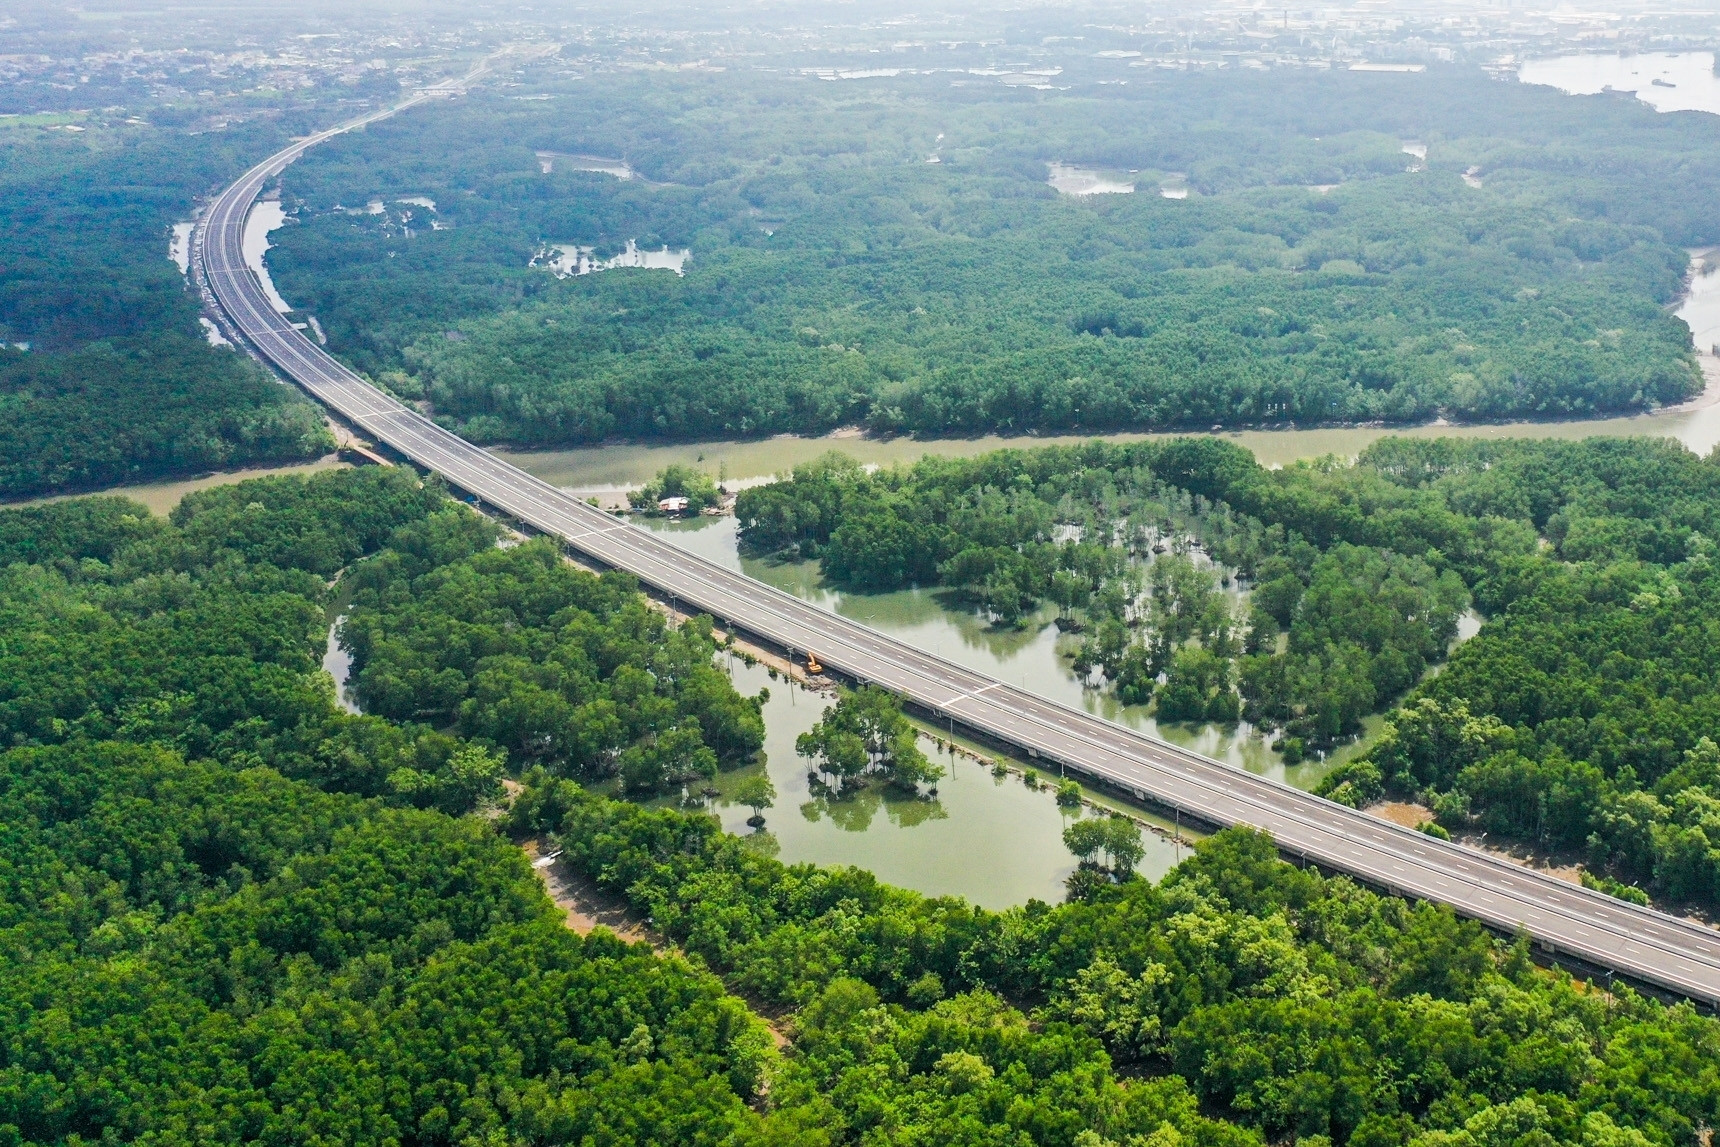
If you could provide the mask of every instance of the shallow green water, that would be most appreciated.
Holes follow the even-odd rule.
[[[737,687],[747,693],[770,689],[764,713],[768,740],[760,762],[719,777],[716,788],[729,795],[746,777],[766,771],[779,795],[759,833],[746,824],[752,810],[720,798],[708,804],[726,828],[786,862],[854,865],[872,871],[883,881],[934,895],[958,895],[985,907],[1002,908],[1034,899],[1058,902],[1075,861],[1061,842],[1064,828],[1081,815],[1060,811],[1048,786],[1030,790],[1015,773],[1001,779],[972,758],[943,752],[926,736],[921,747],[947,771],[934,797],[913,798],[877,784],[852,797],[833,798],[808,776],[807,762],[794,753],[794,739],[817,720],[833,698],[771,679],[763,665],[749,667],[737,659],[727,659]],[[1148,832],[1142,835],[1147,852],[1139,871],[1158,879],[1183,855],[1170,839]]]
[[[914,801],[877,791],[835,804],[817,799],[793,750],[793,737],[816,720],[825,700],[778,685],[766,710],[769,741],[764,767],[781,795],[758,842],[787,860],[859,864],[890,882],[935,894],[954,893],[991,907],[1057,897],[1073,862],[1059,839],[1066,821],[1045,790],[1030,791],[1014,776],[998,782],[973,762],[959,762],[934,801]],[[841,593],[824,585],[815,564],[741,559],[733,517],[678,522],[650,520],[645,523],[688,550],[938,655],[1059,702],[1159,737],[1239,768],[1307,789],[1340,762],[1365,749],[1382,725],[1378,715],[1366,720],[1364,737],[1328,758],[1288,768],[1251,727],[1160,725],[1144,710],[1082,685],[1061,655],[1064,642],[1048,609],[1017,629],[1001,630],[932,589],[867,595]],[[511,454],[510,459],[546,480],[612,501],[671,462],[692,463],[729,482],[756,483],[834,448],[865,462],[886,465],[930,454],[968,456],[1004,447],[1077,442],[1079,438],[876,440],[846,435],[663,446],[626,446]],[[1391,430],[1375,427],[1243,432],[1226,435],[1272,466],[1326,454],[1353,455],[1384,435],[1575,438],[1596,435],[1670,436],[1703,454],[1720,442],[1720,390],[1715,384],[1689,409],[1618,419],[1463,427],[1429,426]],[[1680,313],[1699,333],[1720,336],[1719,272],[1699,277]],[[1143,873],[1157,877],[1181,855],[1169,837],[1148,834]],[[715,802],[728,830],[746,834],[748,809]],[[739,668],[736,682],[753,692],[765,682],[764,670]],[[1720,361],[1704,354],[1704,370],[1720,375]],[[720,787],[731,792],[745,771],[724,778]],[[1461,626],[1464,637],[1474,632],[1474,617]],[[1150,435],[1116,435],[1115,440],[1135,440]]]
[[[968,758],[957,758],[935,801],[909,799],[878,789],[848,800],[830,801],[815,790],[793,748],[794,738],[816,720],[829,699],[770,680],[764,669],[733,662],[736,684],[749,693],[768,685],[766,761],[722,779],[719,786],[726,793],[758,767],[767,770],[780,795],[759,842],[787,861],[853,864],[870,869],[887,881],[934,894],[955,893],[987,906],[1018,904],[1030,898],[1056,899],[1074,862],[1060,841],[1067,821],[1046,789],[1029,790],[1016,775],[1000,780]],[[645,524],[679,546],[924,649],[1057,701],[1166,739],[1240,768],[1307,788],[1343,757],[1287,768],[1250,727],[1159,725],[1140,707],[1120,705],[1108,694],[1082,687],[1059,648],[1066,641],[1047,610],[1017,629],[999,629],[935,591],[913,590],[882,594],[845,594],[824,586],[815,563],[779,563],[740,558],[734,518],[706,518],[684,521],[645,520]],[[1149,833],[1142,873],[1156,878],[1173,865],[1182,852],[1168,836]],[[714,808],[730,831],[746,835],[749,809],[717,803]]]
[[[974,611],[956,606],[941,591],[917,589],[878,594],[845,594],[823,585],[815,563],[783,563],[740,558],[734,517],[706,518],[684,521],[642,520],[645,524],[691,552],[789,592],[820,607],[879,630],[924,650],[1052,700],[1165,739],[1214,759],[1303,788],[1308,788],[1355,749],[1354,745],[1327,760],[1287,767],[1247,722],[1235,726],[1158,724],[1143,707],[1121,705],[1111,694],[1084,687],[1069,668],[1064,652],[1074,644],[1053,625],[1054,611],[1045,609],[1017,629],[997,629]]]
[[[1059,897],[1074,860],[1060,842],[1067,820],[1046,789],[1029,790],[1016,775],[1000,779],[969,759],[938,756],[951,770],[934,799],[914,800],[879,788],[836,802],[814,790],[792,743],[821,713],[827,698],[776,682],[766,710],[768,745],[762,762],[722,778],[718,788],[729,793],[750,772],[767,769],[780,796],[755,842],[786,860],[852,864],[872,870],[885,881],[933,894],[958,894],[989,908]],[[1016,629],[1001,630],[932,589],[865,595],[840,593],[824,585],[815,563],[780,563],[740,558],[734,518],[703,518],[684,522],[646,522],[677,545],[913,645],[1053,700],[1162,738],[1236,767],[1307,789],[1340,761],[1363,750],[1380,729],[1381,717],[1368,718],[1364,738],[1325,760],[1287,767],[1251,727],[1160,725],[1144,710],[1082,685],[1062,655],[1065,638],[1048,609]],[[968,456],[1004,447],[1080,442],[1076,437],[882,441],[848,435],[663,446],[620,446],[509,455],[513,461],[548,481],[611,500],[672,462],[694,464],[727,481],[753,484],[835,448],[867,463],[886,465],[931,454]],[[1720,441],[1720,389],[1712,381],[1707,393],[1688,408],[1629,418],[1483,426],[1364,427],[1242,432],[1226,435],[1270,466],[1328,454],[1353,456],[1384,435],[1575,438],[1597,435],[1671,436],[1704,454]],[[1697,333],[1699,347],[1720,336],[1720,272],[1699,275],[1679,312]],[[1179,847],[1166,836],[1149,834],[1142,873],[1156,879],[1180,857]],[[711,801],[729,831],[747,835],[749,808]],[[733,664],[737,685],[751,693],[770,683],[764,668]],[[1701,363],[1712,379],[1720,373],[1720,361],[1705,353]],[[1473,615],[1460,627],[1464,637],[1475,632]],[[1137,440],[1151,435],[1116,435],[1114,440]]]

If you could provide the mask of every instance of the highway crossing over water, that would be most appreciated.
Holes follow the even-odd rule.
[[[488,504],[599,562],[632,573],[648,586],[790,651],[815,651],[820,661],[850,679],[888,687],[925,711],[1035,754],[1052,764],[1212,824],[1252,826],[1271,833],[1284,854],[1355,876],[1397,894],[1441,902],[1502,932],[1526,931],[1547,951],[1720,1007],[1720,932],[1624,902],[1386,822],[1278,783],[1224,765],[956,665],[695,556],[641,529],[625,524],[471,444],[369,384],[299,332],[271,306],[241,253],[245,216],[267,183],[312,146],[423,101],[458,90],[466,79],[423,91],[404,103],[300,140],[250,169],[215,199],[198,223],[192,249],[198,275],[225,321],[263,360],[360,430]]]

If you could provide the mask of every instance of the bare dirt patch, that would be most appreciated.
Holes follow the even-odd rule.
[[[1433,809],[1412,802],[1388,801],[1371,804],[1361,811],[1404,827],[1414,829],[1434,819]]]
[[[1469,832],[1453,834],[1452,842],[1485,853],[1521,867],[1529,868],[1573,884],[1581,884],[1582,865],[1569,856],[1538,849],[1520,842],[1490,840],[1487,833]],[[1365,807],[1362,812],[1404,827],[1414,829],[1435,819],[1434,810],[1420,803],[1401,801],[1380,801]]]
[[[1534,870],[1572,884],[1580,885],[1583,866],[1568,856],[1536,848],[1526,843],[1489,840],[1488,834],[1471,832],[1452,835],[1453,842],[1490,855],[1516,865]]]
[[[622,898],[603,889],[560,859],[548,860],[542,853],[543,842],[536,838],[529,838],[519,843],[554,903],[564,911],[566,927],[584,937],[600,925],[629,943],[645,942],[660,955],[683,955],[668,939],[651,928],[643,916]],[[768,1027],[774,1044],[779,1050],[789,1045],[789,1010],[760,1000],[730,987],[730,991],[743,1001]]]
[[[521,846],[553,901],[566,913],[566,925],[581,936],[588,935],[600,924],[628,942],[647,942],[660,954],[672,951],[672,946],[651,930],[643,917],[623,899],[604,890],[560,860],[547,860],[541,853],[542,843],[533,837],[523,842]]]

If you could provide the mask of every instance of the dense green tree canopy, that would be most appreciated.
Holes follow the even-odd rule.
[[[429,108],[324,145],[285,176],[296,219],[272,256],[284,291],[320,316],[336,350],[407,398],[426,399],[449,424],[478,439],[540,444],[632,437],[723,438],[863,423],[880,432],[930,434],[1226,424],[1577,415],[1675,402],[1700,388],[1685,327],[1665,312],[1688,262],[1680,246],[1720,239],[1714,232],[1713,124],[1612,100],[1581,100],[1452,68],[1411,77],[1279,70],[1258,76],[1169,74],[1152,84],[1051,94],[953,89],[919,76],[877,81],[854,97],[765,74],[593,76],[541,103],[479,98],[457,109]],[[590,246],[601,259],[632,242],[693,251],[684,275],[628,269],[552,279],[547,245]],[[1045,184],[1048,162],[1131,171],[1137,194],[1062,197]],[[624,156],[641,178],[622,179],[580,168],[582,154]],[[1183,200],[1153,194],[1164,173],[1183,173],[1195,193]],[[1405,138],[1430,141],[1428,163],[1406,171]],[[382,214],[353,214],[351,206],[375,198]],[[1470,167],[1487,172],[1479,189],[1459,178]]]
[[[1270,471],[1219,438],[1011,451],[870,472],[834,455],[797,469],[789,480],[744,491],[736,502],[744,545],[821,559],[826,577],[859,591],[940,582],[1006,625],[1048,600],[1058,605],[1060,625],[1086,630],[1070,660],[1078,677],[1100,672],[1126,703],[1154,703],[1161,721],[1252,721],[1274,731],[1288,763],[1357,732],[1362,720],[1416,687],[1369,756],[1326,777],[1321,791],[1354,805],[1391,793],[1426,800],[1448,826],[1524,838],[1582,857],[1605,879],[1650,885],[1667,898],[1720,904],[1720,794],[1701,739],[1720,740],[1714,541],[1720,534],[1720,454],[1701,459],[1671,441],[1602,439],[1567,442],[1382,439],[1351,465],[1328,459]],[[1457,618],[1472,600],[1488,620],[1439,675],[1424,679],[1455,639]],[[1219,583],[1235,575],[1243,592],[1227,597]]]
[[[1096,1143],[1241,1143],[1324,1136],[1337,1143],[1516,1142],[1536,1128],[1552,1142],[1676,1142],[1710,1116],[1720,1082],[1709,1063],[1720,1028],[1686,1008],[1669,1013],[1629,995],[1605,995],[1531,968],[1523,946],[1507,947],[1440,908],[1392,900],[1282,864],[1267,839],[1243,830],[1219,834],[1161,883],[1084,884],[1085,900],[993,913],[883,887],[861,872],[780,865],[696,817],[617,804],[539,773],[514,809],[521,827],[556,826],[575,866],[649,910],[658,925],[750,993],[799,1005],[793,1079],[823,1091],[838,1141]]]
[[[902,712],[900,700],[883,688],[864,685],[856,691],[843,694],[808,731],[797,736],[796,752],[812,761],[813,767],[843,787],[864,786],[873,775],[915,794],[920,783],[934,783],[944,774],[940,766],[933,764],[917,746],[918,733]]]
[[[602,934],[583,941],[565,928],[517,849],[468,811],[498,796],[496,748],[449,729],[340,712],[319,663],[338,574],[386,587],[399,570],[457,569],[494,545],[495,530],[405,469],[372,469],[242,483],[193,495],[165,522],[118,498],[76,500],[0,514],[0,643],[5,751],[0,770],[0,1135],[10,1142],[317,1143],[449,1142],[499,1136],[557,1142],[718,1143],[764,1133],[749,1107],[770,1057],[766,1029],[709,974]],[[621,670],[710,658],[708,634],[696,629],[684,650],[660,622],[607,651]],[[643,609],[635,589],[570,571],[572,589]],[[514,552],[543,568],[540,546]],[[756,716],[721,679],[732,706]]]
[[[276,128],[259,127],[193,136],[177,129],[106,125],[77,136],[0,128],[0,459],[0,497],[94,488],[219,468],[310,459],[334,447],[320,415],[308,401],[229,348],[209,346],[198,323],[199,303],[167,255],[170,227],[189,218],[193,199],[285,138]]]
[[[519,541],[402,467],[243,483],[190,496],[166,521],[115,497],[0,512],[0,1143],[931,1145],[962,1147],[1689,1147],[1720,1121],[1720,1026],[1690,1009],[1573,981],[1469,922],[1284,864],[1264,836],[1221,832],[1157,885],[1131,877],[1142,847],[1133,821],[1078,820],[1068,842],[1085,863],[1066,903],[993,912],[884,886],[862,870],[781,864],[703,814],[648,807],[585,787],[617,775],[626,798],[693,787],[762,746],[761,706],[719,671],[708,618],[672,626],[625,577],[577,571],[549,540]],[[1686,331],[1666,314],[1691,246],[1720,239],[1712,125],[1438,73],[1188,77],[1096,98],[954,90],[914,76],[855,99],[784,99],[781,76],[606,77],[536,105],[480,95],[335,141],[289,172],[280,277],[353,363],[472,435],[523,442],[822,430],[847,421],[918,433],[1646,409],[1695,387]],[[747,544],[822,559],[829,577],[857,590],[939,583],[1007,625],[1050,602],[1080,638],[1074,666],[1169,719],[1265,722],[1292,748],[1330,744],[1409,690],[1373,751],[1329,778],[1331,796],[1358,803],[1385,792],[1431,800],[1442,820],[1583,852],[1603,888],[1720,902],[1716,466],[1666,443],[1382,442],[1360,458],[1269,470],[1217,439],[936,461],[871,475],[836,457],[741,499]],[[310,408],[202,335],[161,243],[192,198],[298,128],[285,122],[204,136],[112,130],[0,148],[0,343],[0,401],[11,495],[307,455],[327,445]],[[935,780],[893,698],[865,689],[837,701],[803,746],[830,775]],[[567,929],[509,832],[561,848],[565,874],[631,905],[662,949]],[[558,281],[530,263],[548,243],[586,243],[606,257],[628,242],[692,247],[687,277],[618,271]],[[1136,171],[1144,194],[1075,203],[1043,186],[1049,160]],[[362,715],[341,707],[320,664],[337,614]],[[625,155],[648,179],[617,181],[560,162],[583,151]],[[1431,678],[1471,600],[1488,620]],[[1403,136],[1431,140],[1428,171],[1404,172]],[[1173,171],[1196,192],[1180,202],[1150,194]],[[379,216],[334,210],[381,196]]]
[[[1394,716],[1372,757],[1328,779],[1334,793],[1353,802],[1386,789],[1427,799],[1453,828],[1469,824],[1564,849],[1620,880],[1648,885],[1667,897],[1709,905],[1720,903],[1720,809],[1712,739],[1720,728],[1720,633],[1713,618],[1720,595],[1711,540],[1720,528],[1720,454],[1701,460],[1672,444],[1592,440],[1579,444],[1412,442],[1384,442],[1363,456],[1362,465],[1400,486],[1428,491],[1463,514],[1520,518],[1536,527],[1547,547],[1501,561],[1477,585],[1477,599],[1495,618]]]
[[[1328,746],[1358,730],[1363,716],[1390,703],[1442,657],[1470,597],[1461,574],[1414,536],[1362,529],[1313,543],[1296,527],[1313,527],[1292,506],[1353,487],[1361,474],[1330,475],[1309,467],[1274,476],[1235,447],[1207,439],[1009,451],[963,460],[926,458],[913,466],[870,473],[836,454],[796,469],[790,480],[743,491],[736,503],[743,543],[756,550],[821,558],[825,575],[848,589],[877,590],[940,582],[1002,624],[1015,624],[1047,598],[1060,606],[1059,625],[1086,632],[1071,665],[1084,680],[1097,669],[1127,704],[1157,703],[1160,720],[1235,722],[1240,716],[1284,731],[1293,756],[1305,742]],[[1527,529],[1485,540],[1490,555],[1531,544]],[[1243,514],[1208,494],[1223,494],[1270,516]],[[1253,586],[1251,594],[1232,593],[1233,575]]]
[[[1268,839],[1242,830],[1216,835],[1157,886],[1128,875],[1141,850],[1134,824],[1102,819],[1072,844],[1118,877],[1072,882],[1071,902],[993,912],[888,887],[855,869],[780,864],[709,817],[599,796],[565,774],[592,771],[553,740],[504,741],[498,714],[606,697],[634,740],[611,745],[609,767],[674,758],[665,742],[747,745],[759,712],[713,668],[707,625],[666,626],[624,579],[575,571],[542,541],[519,545],[403,468],[249,482],[194,495],[166,522],[118,498],[76,500],[0,514],[6,749],[0,775],[0,1135],[16,1143],[589,1143],[749,1147],[877,1143],[1089,1147],[1251,1147],[1292,1138],[1362,1147],[1683,1147],[1720,1116],[1720,1026],[1689,1009],[1576,983],[1440,908],[1391,899],[1281,863]],[[574,876],[632,904],[669,951],[572,933],[502,829],[547,838]],[[1200,456],[1212,481],[1339,502],[1412,461],[1387,447],[1361,469],[1254,475],[1226,452],[1172,447],[1153,462],[1185,479]],[[361,697],[400,713],[343,713],[317,665],[334,604],[346,608]],[[1427,699],[1419,733],[1399,717],[1399,754],[1420,762],[1492,746],[1499,721],[1444,736]],[[856,694],[829,727],[888,741],[902,730],[888,697]],[[1607,472],[1662,477],[1689,462],[1639,445],[1619,449]],[[1703,741],[1661,783],[1712,786],[1720,754]],[[524,785],[504,816],[470,815],[493,800],[503,747]],[[1599,506],[1625,489],[1599,480],[1557,506]],[[1703,512],[1688,499],[1663,515],[1672,530]],[[1595,474],[1594,458],[1573,447],[1565,473]],[[1442,564],[1398,526],[1404,556]],[[777,1016],[778,1047],[755,1008]]]
[[[625,574],[592,575],[564,563],[559,547],[547,538],[498,550],[494,527],[470,514],[450,509],[401,534],[390,552],[360,567],[351,577],[352,605],[340,637],[353,652],[356,693],[367,712],[400,721],[429,721],[500,746],[521,766],[541,762],[569,775],[600,777],[622,768],[630,790],[655,791],[746,760],[764,744],[759,700],[740,696],[714,665],[709,618],[671,629]]]

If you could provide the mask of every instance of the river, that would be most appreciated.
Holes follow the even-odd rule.
[[[94,492],[106,496],[122,496],[142,504],[154,514],[165,516],[172,511],[187,494],[208,488],[276,475],[307,475],[324,470],[347,466],[336,453],[309,462],[212,472],[189,478],[114,487]],[[4,504],[9,508],[50,503],[72,498],[90,496],[91,491],[69,494],[56,494]]]
[[[669,444],[617,444],[560,450],[500,451],[509,461],[550,482],[590,495],[617,500],[626,489],[641,485],[670,463],[695,465],[724,480],[743,484],[765,480],[834,449],[869,464],[886,465],[914,461],[926,455],[967,457],[1007,447],[1028,448],[1090,441],[1090,436],[1001,437],[993,435],[959,439],[873,439],[847,430],[819,437],[780,436],[764,440]],[[1646,414],[1591,420],[1468,425],[1425,424],[1411,427],[1364,426],[1232,431],[1223,436],[1250,450],[1264,465],[1277,466],[1330,454],[1352,458],[1382,436],[1574,439],[1595,436],[1656,436],[1673,438],[1704,455],[1720,442],[1720,360],[1706,352],[1699,357],[1709,383],[1707,391],[1692,402]],[[1709,347],[1720,340],[1720,272],[1695,277],[1690,295],[1678,313],[1690,324],[1699,346]],[[1172,435],[1123,433],[1100,436],[1110,441],[1125,442]]]
[[[1596,94],[1608,89],[1617,92],[1631,92],[1660,112],[1695,111],[1720,114],[1720,79],[1713,72],[1714,56],[1713,52],[1654,52],[1628,55],[1585,53],[1525,61],[1519,68],[1519,82],[1551,86],[1570,94]]]
[[[871,439],[849,430],[817,438],[783,436],[762,440],[659,445],[623,444],[560,450],[506,452],[509,459],[545,480],[602,498],[616,499],[626,488],[639,486],[669,463],[695,464],[726,480],[745,483],[769,478],[835,448],[865,463],[884,465],[913,461],[924,455],[969,456],[1009,446],[1028,447],[1087,441],[1086,436],[1003,437],[989,436],[947,440]],[[1262,463],[1273,467],[1328,454],[1353,457],[1381,436],[1579,438],[1597,435],[1645,435],[1671,437],[1704,455],[1720,443],[1720,361],[1712,352],[1720,342],[1720,250],[1692,249],[1696,272],[1676,313],[1689,325],[1709,389],[1693,402],[1647,414],[1593,420],[1467,425],[1374,426],[1232,431],[1225,436],[1252,451]],[[1550,85],[1574,94],[1598,93],[1605,87],[1631,91],[1661,111],[1697,110],[1720,114],[1720,78],[1713,74],[1714,54],[1707,51],[1628,56],[1584,54],[1524,62],[1519,73],[1520,82]],[[1098,173],[1054,163],[1051,175],[1097,180]],[[1108,440],[1128,442],[1156,436],[1149,434],[1110,434]],[[1086,181],[1062,188],[1076,195],[1092,189]],[[1405,151],[1425,159],[1425,145],[1405,144]],[[1117,184],[1100,190],[1132,190],[1132,185]],[[1714,255],[1714,267],[1705,269],[1704,257]],[[1654,78],[1676,86],[1655,86]]]

